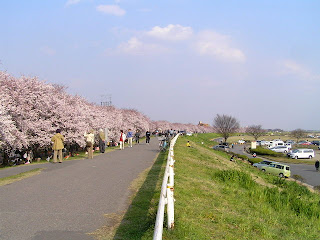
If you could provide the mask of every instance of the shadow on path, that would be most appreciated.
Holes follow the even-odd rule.
[[[124,216],[122,221],[115,234],[114,239],[140,239],[144,236],[153,236],[153,233],[157,210],[160,194],[161,182],[159,187],[157,184],[158,180],[163,178],[164,171],[161,169],[166,166],[164,164],[167,156],[167,152],[160,152],[158,157],[148,174],[143,184],[137,193],[127,211]]]

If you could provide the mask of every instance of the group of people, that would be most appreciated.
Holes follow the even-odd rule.
[[[135,140],[136,144],[140,144],[140,140],[141,132],[138,128],[134,134],[130,128],[127,133],[126,135],[123,130],[120,130],[120,138],[119,140],[120,150],[123,150],[124,148],[125,141],[127,140],[128,144],[128,147],[132,147],[133,143],[133,138],[135,138]],[[146,144],[149,144],[150,142],[151,133],[148,129],[145,134],[146,138]]]
[[[63,163],[64,136],[61,133],[61,129],[57,129],[55,135],[50,139],[53,143],[52,148],[54,152],[53,157],[53,163],[58,163],[56,162]],[[135,138],[135,142],[139,145],[140,141],[141,132],[138,128],[134,134],[130,128],[126,134],[125,134],[123,130],[120,130],[120,137],[119,141],[120,149],[124,149],[124,144],[127,139],[128,143],[128,146],[131,147],[133,146],[133,138]],[[87,134],[85,131],[84,136],[86,143],[86,149],[89,159],[92,159],[94,150],[93,148],[95,143],[95,137],[94,130],[90,130]],[[99,145],[99,149],[101,153],[105,153],[106,143],[106,136],[104,130],[100,129],[98,133]],[[146,140],[146,144],[150,143],[151,132],[149,130],[145,132]]]

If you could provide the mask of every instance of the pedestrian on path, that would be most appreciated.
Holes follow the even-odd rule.
[[[120,142],[119,140],[120,144],[120,150],[123,150],[124,148],[124,141],[125,143],[126,136],[123,132],[123,130],[120,130]]]
[[[137,128],[135,135],[135,140],[137,144],[139,144],[140,134],[139,128],[138,130]]]
[[[86,139],[86,143],[88,154],[88,159],[92,159],[93,157],[93,153],[94,137],[94,131],[92,128],[88,134],[85,132],[84,136]]]
[[[127,135],[128,142],[128,146],[132,148],[133,133],[131,130],[132,129],[129,129]]]
[[[150,138],[151,134],[149,130],[147,130],[146,135],[146,144],[149,144],[150,142]]]
[[[105,133],[103,129],[100,129],[99,132],[99,149],[101,153],[104,153],[105,151],[105,138],[106,140],[105,135]]]
[[[57,161],[57,155],[59,159],[59,163],[62,163],[63,158],[62,153],[63,148],[64,150],[64,137],[61,133],[61,130],[57,128],[56,133],[51,139],[52,143],[53,141],[53,146],[52,148],[54,152],[53,163],[56,163]]]
[[[320,165],[318,160],[316,160],[315,165],[316,171],[319,171],[319,165]]]

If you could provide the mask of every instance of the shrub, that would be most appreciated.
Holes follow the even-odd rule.
[[[237,157],[243,159],[244,160],[248,160],[248,156],[239,154],[238,153]]]
[[[264,161],[260,158],[249,158],[248,160],[251,164],[258,163],[262,161]]]
[[[282,156],[282,154],[280,153],[275,152],[271,150],[261,147],[257,147],[256,149],[250,149],[251,154],[252,153],[255,153],[259,155],[267,155],[276,157],[278,156]]]

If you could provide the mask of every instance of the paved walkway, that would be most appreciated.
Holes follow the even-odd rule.
[[[86,234],[94,231],[104,225],[108,224],[108,220],[103,215],[125,211],[130,193],[129,187],[131,183],[142,171],[151,166],[158,153],[158,142],[154,137],[149,145],[143,144],[99,155],[91,159],[80,160],[54,164],[32,165],[0,170],[0,177],[13,174],[17,171],[27,171],[34,167],[46,168],[41,174],[4,186],[0,187],[0,240],[60,240],[85,240],[94,238]]]

